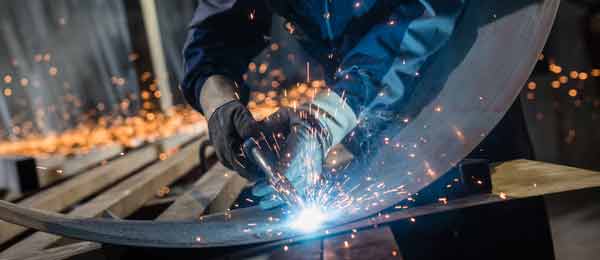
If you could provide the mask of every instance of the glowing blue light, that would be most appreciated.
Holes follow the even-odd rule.
[[[303,209],[295,216],[293,218],[290,225],[291,228],[307,233],[312,232],[318,230],[326,219],[326,215],[317,207],[309,207]]]

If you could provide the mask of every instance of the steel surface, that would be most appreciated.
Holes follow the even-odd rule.
[[[197,220],[183,221],[114,220],[97,218],[69,218],[64,215],[23,208],[7,202],[0,201],[1,217],[10,222],[27,226],[42,231],[82,240],[113,244],[148,247],[175,248],[193,248],[216,247],[251,244],[292,238],[296,241],[314,238],[325,235],[331,235],[384,223],[441,212],[503,201],[498,196],[490,195],[479,195],[450,202],[446,205],[435,204],[391,213],[385,216],[364,219],[308,234],[300,233],[290,229],[285,221],[278,221],[276,216],[282,216],[281,210],[263,211],[256,207],[232,211],[231,215],[218,214],[214,215],[209,215]],[[274,221],[264,221],[272,217]]]
[[[347,188],[360,185],[349,193],[355,198],[354,204],[338,218],[324,227],[332,230],[369,225],[369,220],[364,220],[358,224],[339,225],[362,219],[391,206],[435,180],[471,151],[498,122],[515,99],[535,65],[548,35],[559,4],[559,0],[536,1],[532,0],[509,1],[489,0],[472,0],[469,4],[452,39],[422,74],[423,80],[419,88],[425,91],[410,100],[410,123],[389,129],[389,145],[382,145],[371,165],[355,165],[352,180],[347,183]],[[174,222],[152,221],[120,221],[97,219],[67,219],[64,215],[54,214],[23,208],[7,202],[0,202],[0,218],[13,223],[55,234],[84,240],[138,246],[163,247],[208,247],[237,245],[271,241],[303,235],[288,228],[284,212],[280,209],[265,212],[255,208],[235,210],[229,215],[208,216],[194,221]],[[467,200],[466,205],[491,202],[487,199]],[[452,207],[438,206],[430,210],[445,210]],[[391,215],[390,219],[399,219],[402,215]],[[403,192],[384,192],[395,189]],[[321,230],[316,235],[323,234]]]

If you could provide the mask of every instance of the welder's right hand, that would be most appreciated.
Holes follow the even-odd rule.
[[[243,142],[247,139],[258,135],[258,124],[252,116],[248,109],[239,101],[236,95],[234,82],[222,76],[211,76],[206,80],[201,91],[200,98],[200,103],[205,116],[208,120],[209,136],[214,147],[218,158],[224,166],[237,172],[242,176],[250,180],[256,179],[258,171],[248,161],[243,154],[242,147]]]

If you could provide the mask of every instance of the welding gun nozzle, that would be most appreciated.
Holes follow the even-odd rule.
[[[272,185],[275,190],[282,199],[290,206],[302,206],[302,201],[292,184],[283,173],[279,173],[275,167],[275,163],[276,159],[273,153],[269,151],[262,151],[257,143],[253,139],[249,139],[244,142],[243,146],[244,152],[250,159],[254,163],[263,171],[270,185]]]

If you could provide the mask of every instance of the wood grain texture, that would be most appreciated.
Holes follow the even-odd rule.
[[[36,164],[44,169],[38,169],[38,175],[40,187],[45,187],[65,178],[78,174],[87,169],[97,166],[106,160],[108,160],[117,156],[123,151],[123,146],[114,144],[99,148],[94,149],[85,154],[68,157],[59,156],[55,158],[41,159],[36,159]]]
[[[21,255],[12,257],[2,258],[4,260],[58,260],[67,259],[74,256],[96,250],[100,249],[101,245],[97,243],[93,242],[81,242],[73,244],[41,251],[31,251]]]
[[[226,168],[222,164],[217,163],[197,181],[194,184],[192,188],[181,196],[166,210],[157,218],[160,220],[172,220],[195,219],[202,215],[207,208],[234,175],[235,173]]]
[[[203,141],[199,140],[187,146],[177,153],[161,161],[158,161],[131,177],[118,184],[92,200],[76,208],[66,215],[74,217],[81,217],[85,218],[94,217],[100,217],[107,211],[116,217],[121,218],[126,217],[144,205],[144,203],[155,196],[156,192],[159,188],[170,184],[190,171],[199,161],[198,153],[199,149],[199,144]],[[16,244],[3,252],[0,256],[15,256],[31,250],[42,250],[51,245],[59,241],[61,237],[46,233],[38,232]]]
[[[230,210],[232,206],[248,183],[248,181],[233,171],[228,172],[231,176],[231,177],[218,195],[214,198],[207,211],[209,214],[223,212]]]
[[[593,187],[600,187],[600,172],[593,171],[548,163],[535,161],[523,160],[516,160],[495,165],[492,169],[492,175],[493,193],[498,194],[503,193],[510,197],[514,197],[519,198],[536,196],[583,189]]]
[[[149,163],[157,158],[157,150],[153,147],[143,147],[145,148],[133,151],[104,165],[100,166],[57,185],[57,186],[39,193],[17,204],[20,206],[30,208],[39,209],[52,212],[57,212],[63,210],[84,198],[93,194],[121,179],[129,175],[136,170]],[[13,238],[27,230],[26,228],[0,221],[0,243],[3,243]]]
[[[183,146],[193,140],[203,135],[206,131],[207,126],[204,124],[199,124],[194,127],[196,131],[189,133],[183,133],[172,136],[162,140],[158,143],[160,151],[165,152],[171,152]]]

